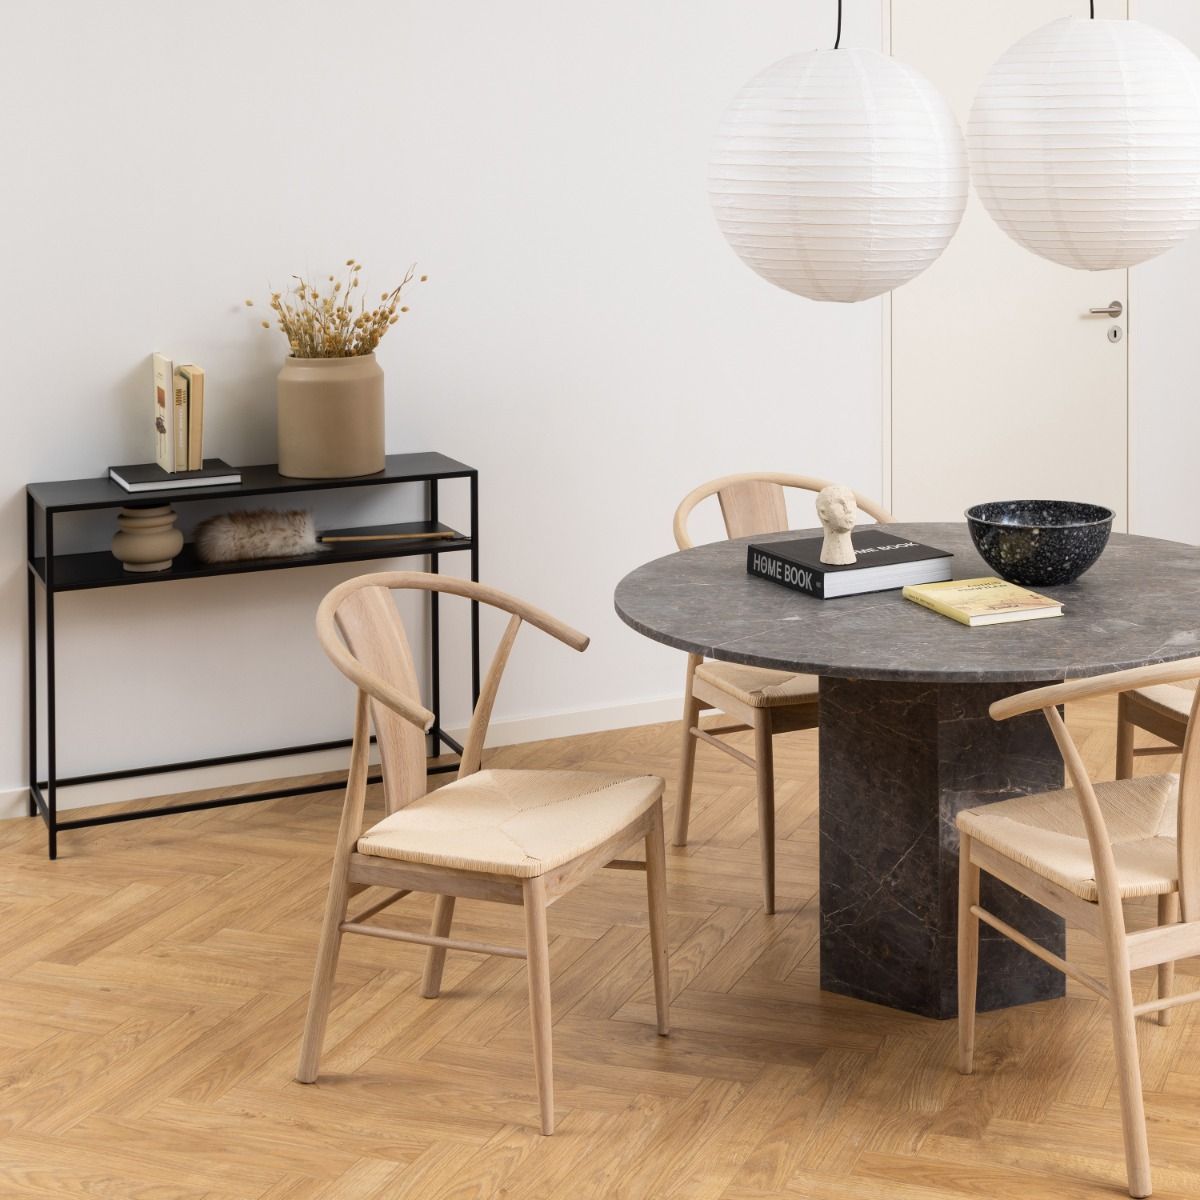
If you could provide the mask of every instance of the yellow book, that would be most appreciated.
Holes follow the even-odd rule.
[[[972,627],[1060,616],[1064,610],[1060,602],[995,577],[985,577],[906,586],[902,591],[905,598],[961,623]]]
[[[188,470],[188,377],[176,366],[173,374],[174,398],[174,472]]]
[[[202,368],[194,364],[182,364],[176,369],[183,377],[187,386],[187,456],[186,469],[190,471],[203,469],[203,422],[205,374]]]

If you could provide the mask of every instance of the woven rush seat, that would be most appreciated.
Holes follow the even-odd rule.
[[[1195,698],[1195,689],[1183,685],[1169,684],[1158,684],[1137,689],[1134,694],[1142,700],[1162,709],[1165,713],[1185,720],[1189,717],[1192,704]]]
[[[486,872],[520,878],[533,878],[574,859],[609,840],[655,804],[663,791],[662,779],[651,776],[635,777],[565,770],[483,770],[420,797],[363,832],[357,847],[362,854],[456,869]]]
[[[806,700],[818,702],[819,680],[817,676],[727,662],[707,661],[695,667],[695,677],[714,686],[750,707],[763,708],[793,705]]]
[[[1009,799],[958,813],[957,826],[963,833],[1087,901],[1097,902],[1098,890],[1083,818],[1074,788]],[[1178,775],[1168,774],[1094,783],[1095,793],[1112,843],[1121,898],[1167,894],[1177,890],[1178,868],[1177,851]],[[1181,691],[1191,699],[1192,692],[1161,684],[1162,691]]]

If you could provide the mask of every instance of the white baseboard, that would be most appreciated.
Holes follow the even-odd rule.
[[[343,749],[154,775],[73,787],[59,794],[58,811],[176,793],[346,769],[348,750]],[[489,731],[487,747],[497,747],[649,724],[678,719],[681,700],[670,698],[572,712],[494,721]],[[0,790],[0,819],[23,817],[27,814],[28,789],[22,787]],[[461,742],[466,730],[450,729],[449,733]]]
[[[589,733],[646,725],[675,720],[680,717],[682,697],[670,697],[661,699],[565,713],[492,721],[486,746],[498,747]],[[460,741],[463,731],[451,731]]]

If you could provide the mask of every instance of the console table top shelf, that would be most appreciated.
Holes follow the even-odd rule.
[[[160,504],[199,500],[238,499],[259,495],[314,491],[468,477],[476,473],[474,468],[437,452],[388,455],[383,471],[365,476],[323,479],[300,479],[279,475],[276,463],[237,467],[243,481],[236,485],[165,489],[145,492],[129,492],[106,476],[72,480],[29,483],[26,490],[36,505],[50,512],[114,508],[140,504]]]

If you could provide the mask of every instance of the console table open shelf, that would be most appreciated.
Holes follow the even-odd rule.
[[[279,475],[275,464],[241,467],[242,482],[237,485],[130,493],[106,477],[28,484],[26,491],[28,585],[27,602],[29,740],[28,744],[29,816],[42,815],[47,827],[49,856],[56,859],[58,831],[329,790],[329,784],[306,784],[230,797],[59,820],[57,802],[59,788],[228,764],[350,746],[347,739],[64,777],[58,777],[55,658],[55,597],[57,593],[384,559],[428,557],[428,569],[437,574],[442,553],[468,553],[470,579],[478,580],[478,472],[473,468],[436,452],[388,456],[384,470],[374,475],[344,479],[299,480]],[[425,485],[425,519],[391,525],[397,533],[454,533],[454,537],[414,538],[397,543],[338,542],[313,555],[222,564],[202,564],[189,542],[165,572],[129,573],[109,551],[55,554],[55,521],[63,514],[150,504],[176,505],[197,501],[241,501],[257,497],[396,484]],[[438,593],[430,591],[430,709],[436,715],[428,746],[431,757],[439,756],[443,746],[460,755],[463,747],[441,728],[440,618]],[[438,521],[439,483],[462,479],[469,483],[469,532],[461,533]],[[44,591],[47,771],[42,777],[37,756],[42,725],[38,702],[38,586]],[[478,699],[480,681],[478,604],[470,604],[472,697]],[[430,772],[454,770],[457,764],[437,763]]]

